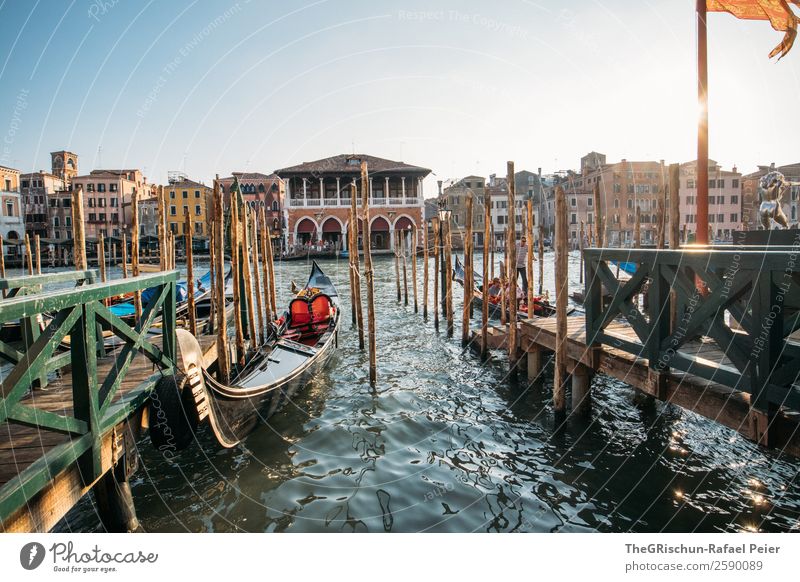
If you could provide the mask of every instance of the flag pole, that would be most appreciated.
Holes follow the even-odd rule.
[[[697,18],[697,61],[699,114],[698,125],[697,150],[697,189],[696,242],[702,244],[709,244],[708,197],[709,178],[708,173],[708,86],[707,37],[707,0],[697,0],[696,6]]]

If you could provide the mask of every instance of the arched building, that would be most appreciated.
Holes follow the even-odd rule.
[[[361,163],[366,161],[369,172],[371,249],[377,252],[391,252],[398,231],[409,233],[416,228],[418,245],[422,239],[420,231],[423,224],[423,179],[430,173],[429,169],[363,154],[343,154],[282,169],[275,172],[284,182],[286,190],[284,210],[287,247],[318,243],[327,244],[342,250],[347,250],[346,232],[350,218],[351,192],[356,187],[358,208],[361,209]],[[363,230],[359,224],[359,234]]]

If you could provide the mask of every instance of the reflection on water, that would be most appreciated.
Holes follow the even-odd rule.
[[[789,530],[797,527],[800,499],[796,481],[798,462],[773,451],[764,451],[730,431],[676,407],[636,399],[631,388],[602,376],[593,380],[594,401],[591,419],[569,421],[563,430],[555,431],[550,403],[551,375],[540,386],[510,385],[505,378],[507,363],[501,353],[485,366],[472,354],[461,350],[458,339],[448,339],[395,299],[393,263],[387,258],[376,259],[379,382],[376,392],[368,386],[367,355],[357,349],[357,336],[350,328],[347,261],[325,261],[322,266],[337,281],[345,308],[338,353],[326,369],[286,408],[234,450],[220,449],[207,434],[170,464],[159,457],[145,437],[141,442],[141,464],[132,484],[138,515],[146,531],[395,531],[696,531]],[[89,496],[59,526],[59,530],[96,530],[99,525]],[[285,305],[290,280],[303,281],[309,267],[302,263],[284,263],[279,267],[278,282]],[[545,256],[546,286],[552,289],[552,253]],[[577,289],[578,257],[571,258],[572,286]]]

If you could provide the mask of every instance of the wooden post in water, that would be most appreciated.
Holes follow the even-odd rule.
[[[260,345],[265,343],[265,329],[264,304],[262,301],[261,284],[259,272],[258,239],[259,241],[256,215],[256,211],[251,211],[250,216],[251,220],[250,222],[251,242],[250,246],[252,257],[251,256],[252,268],[252,286],[255,292],[255,302],[254,309],[258,324],[258,337]],[[256,336],[254,331],[254,337]]]
[[[404,305],[408,306],[409,302],[408,293],[407,262],[407,243],[405,235],[405,231],[400,230],[395,232],[400,234],[401,238],[401,242],[400,247],[401,252],[403,261],[403,276],[404,298]]]
[[[400,240],[398,237],[397,229],[394,232],[394,248],[395,264],[396,282],[396,286],[397,302],[399,303],[401,300],[401,294],[400,271],[399,263],[400,251]]]
[[[369,372],[370,384],[375,387],[377,379],[376,340],[376,328],[374,294],[374,273],[371,254],[370,228],[369,217],[369,180],[367,163],[362,160],[361,165],[362,220],[363,228],[363,243],[365,266],[365,274],[367,293],[368,331],[369,359]]]
[[[270,281],[270,271],[268,263],[268,252],[267,247],[271,247],[271,241],[269,240],[268,229],[266,223],[266,212],[265,208],[261,208],[260,213],[261,255],[264,300],[265,308],[265,324],[278,316],[273,310],[271,302]]]
[[[188,296],[187,301],[189,325],[189,330],[191,334],[197,336],[196,314],[194,292],[195,294],[195,286],[193,266],[193,259],[192,236],[193,226],[191,216],[187,209],[185,213],[185,222],[184,226],[185,232],[186,259],[187,271],[187,286]]]
[[[223,197],[220,191],[219,178],[217,174],[214,183],[213,193],[214,207],[214,230],[213,234],[215,255],[214,260],[216,264],[215,268],[217,273],[215,298],[217,319],[216,329],[217,333],[217,356],[219,380],[226,384],[230,378],[230,367],[227,337],[227,319],[225,301],[224,251],[224,208]]]
[[[127,249],[127,236],[124,231],[122,234],[122,273],[123,279],[127,279],[127,260],[128,256]]]
[[[669,165],[668,176],[669,203],[670,247],[673,250],[677,250],[681,247],[679,190],[680,168],[679,164],[675,163]],[[677,327],[677,293],[673,288],[671,291],[671,329],[674,333]]]
[[[439,307],[438,302],[439,268],[440,254],[439,250],[440,244],[440,232],[439,219],[435,217],[432,220],[432,227],[434,235],[434,242],[433,246],[434,250],[433,295],[434,319],[434,326],[437,331],[439,327]]]
[[[348,267],[350,287],[351,311],[351,325],[354,329],[357,325],[355,297],[355,285],[353,261],[354,250],[353,239],[353,230],[354,222],[351,215],[347,225],[347,231],[348,263]]]
[[[543,280],[544,260],[543,262],[544,254],[544,229],[543,225],[540,220],[538,228],[539,237],[538,238],[538,248],[539,270],[539,281],[538,294],[541,295],[543,294]]]
[[[473,259],[472,255],[473,235],[472,229],[473,221],[473,196],[470,192],[466,197],[466,207],[464,245],[464,280],[463,284],[464,294],[462,321],[462,347],[468,346],[469,341],[471,313],[472,309],[473,291]]]
[[[241,293],[242,289],[241,280],[240,247],[240,231],[238,211],[238,201],[233,191],[231,191],[230,202],[231,225],[230,229],[231,249],[231,266],[233,281],[233,297],[235,336],[236,359],[238,364],[243,366],[245,348],[242,309],[242,300]]]
[[[101,231],[99,234],[98,242],[96,246],[98,257],[98,266],[100,274],[101,280],[103,283],[107,282],[106,273],[105,255],[104,246],[104,236]]]
[[[534,275],[533,264],[534,260],[533,243],[533,224],[534,220],[533,207],[533,202],[530,197],[527,201],[527,221],[526,225],[527,229],[526,233],[527,251],[527,262],[526,267],[528,280],[527,293],[527,307],[528,318],[532,318],[535,314],[534,305]]]
[[[412,286],[414,305],[414,312],[418,313],[419,310],[418,305],[417,280],[417,271],[416,273],[417,265],[416,257],[417,251],[417,235],[416,226],[410,227],[411,247],[411,252],[410,256],[411,264]]]
[[[428,313],[428,294],[429,272],[429,251],[428,247],[429,243],[428,228],[423,215],[423,297],[423,317],[425,321],[427,321]]]
[[[5,278],[6,276],[5,262],[4,249],[4,244],[2,235],[0,235],[0,278]],[[3,292],[3,296],[5,296],[5,289]]]
[[[447,333],[448,337],[453,337],[454,331],[454,323],[452,274],[452,231],[450,218],[449,215],[444,227],[445,239],[445,255],[443,265],[445,273],[446,295],[446,305]]]
[[[553,403],[556,414],[562,414],[565,410],[565,394],[567,371],[567,352],[566,348],[567,336],[567,301],[568,283],[567,279],[568,235],[566,198],[563,188],[558,186],[555,193],[556,197],[555,252],[556,256],[555,267],[556,307],[556,329],[555,364],[553,391]]]
[[[493,224],[490,224],[490,240],[489,244],[490,260],[491,265],[490,268],[490,278],[493,280],[495,277],[495,241],[494,228]],[[489,202],[490,207],[492,202]],[[486,275],[484,273],[484,278]]]
[[[641,214],[640,207],[637,205],[635,209],[634,237],[634,248],[641,248]]]
[[[37,275],[41,275],[41,254],[40,235],[36,233],[35,238],[35,243],[36,271]]]
[[[507,285],[506,268],[505,261],[501,260],[499,266],[499,270],[501,282],[501,289],[500,312],[501,326],[505,328],[507,321],[508,308],[507,299],[508,294],[507,289]]]
[[[599,182],[595,182],[593,192],[594,201],[595,221],[594,225],[595,229],[595,235],[594,237],[597,249],[603,247],[603,230],[602,207],[602,203],[600,193],[600,187]]]
[[[248,215],[250,212],[250,207],[245,203],[242,207],[242,214],[240,224],[242,235],[242,263],[245,297],[245,302],[247,310],[248,321],[247,330],[250,341],[251,347],[255,351],[258,347],[258,340],[256,330],[256,322],[252,282],[252,274],[250,261],[251,253],[247,252],[250,246],[255,244],[252,239],[252,233],[250,232]]]
[[[353,276],[354,283],[353,290],[353,297],[359,341],[359,349],[363,350],[365,347],[365,341],[363,312],[361,294],[361,286],[360,263],[358,247],[358,216],[356,204],[358,197],[358,191],[355,181],[351,183],[351,200],[350,221],[352,225],[352,247],[349,255],[351,259],[351,269]],[[363,231],[363,220],[362,222],[362,233]]]
[[[270,303],[272,312],[276,318],[277,316],[277,297],[275,271],[271,232],[271,231],[268,225],[266,228],[267,243],[266,248],[269,270]]]
[[[580,257],[579,268],[579,283],[583,283],[584,260],[583,256],[585,231],[584,226],[584,221],[582,220],[580,221],[579,246]]]
[[[24,238],[25,242],[25,249],[26,257],[27,261],[28,275],[33,275],[34,270],[33,267],[33,262],[31,244],[30,239],[28,234],[26,233]]]
[[[490,244],[493,248],[491,237],[491,199],[490,194],[485,193],[484,198],[484,238],[483,261],[482,265],[483,271],[482,300],[481,327],[481,357],[484,361],[488,356],[488,335],[489,289],[491,282],[488,275],[489,271]]]
[[[133,192],[131,198],[131,215],[132,220],[131,229],[131,256],[132,276],[135,277],[139,276],[139,223],[138,200],[138,192]],[[137,322],[141,320],[142,310],[141,295],[141,291],[137,290],[134,294],[134,303],[136,318]],[[127,267],[123,267],[125,273]]]
[[[157,223],[159,252],[159,266],[161,271],[168,270],[167,244],[166,221],[164,193],[163,186],[159,184],[157,191],[157,205],[158,219]]]
[[[510,369],[512,377],[516,372],[517,360],[517,295],[516,290],[517,286],[516,255],[516,235],[515,177],[514,162],[510,160],[507,164],[508,211],[510,225],[507,229],[507,274],[509,281],[509,323],[508,344]]]
[[[110,266],[114,266],[116,264],[117,260],[117,245],[116,243],[112,243],[111,247]]]
[[[83,199],[83,195],[82,187],[79,186],[72,191],[71,209],[72,207],[73,235],[73,259],[75,270],[87,270],[87,263],[85,247],[85,229]]]

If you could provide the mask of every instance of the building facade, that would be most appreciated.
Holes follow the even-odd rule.
[[[474,244],[478,248],[483,248],[485,207],[484,209],[485,178],[473,175],[462,178],[443,190],[442,196],[446,208],[451,211],[452,228],[452,244],[455,249],[464,249],[463,238],[466,227],[466,214],[467,198],[473,196],[472,223]]]
[[[131,195],[136,192],[148,197],[151,193],[151,188],[139,169],[109,170],[97,169],[84,176],[76,176],[72,178],[72,188],[82,188],[84,201],[84,214],[86,221],[86,237],[96,239],[102,231],[105,237],[120,237],[123,231],[130,233],[131,218],[130,213]]]
[[[52,173],[42,170],[35,172],[20,175],[20,189],[23,203],[25,220],[25,230],[31,237],[37,234],[42,238],[55,238],[54,220],[64,192],[68,190],[68,184],[63,178]],[[61,218],[59,218],[57,230],[61,233]]]
[[[282,237],[285,228],[283,208],[286,192],[284,182],[276,173],[268,174],[256,172],[233,172],[231,176],[220,179],[220,187],[224,197],[224,202],[227,208],[229,203],[230,193],[234,178],[238,179],[245,203],[256,209],[265,208],[266,215],[273,239]]]
[[[729,171],[723,170],[714,160],[709,160],[708,210],[709,228],[709,238],[721,242],[732,242],[733,231],[742,230],[742,177],[735,167]],[[693,240],[696,235],[697,227],[697,161],[680,164],[680,183],[679,190],[681,227],[686,226],[687,240]]]
[[[24,226],[19,188],[19,182],[20,174],[19,170],[0,165],[0,234],[6,240],[12,241],[24,238]],[[4,245],[4,253],[8,256],[15,256],[20,252],[15,245]]]
[[[321,244],[333,248],[347,250],[346,232],[349,221],[352,185],[356,185],[360,197],[361,163],[366,161],[369,171],[370,217],[371,246],[376,252],[388,251],[393,248],[397,231],[408,232],[411,227],[417,228],[418,244],[422,239],[420,230],[423,224],[423,179],[430,173],[429,169],[363,154],[342,154],[281,169],[274,172],[285,181],[286,193],[285,215],[286,223],[286,244],[290,253],[307,244]]]
[[[171,182],[163,187],[166,200],[166,217],[167,227],[175,234],[186,234],[185,215],[190,214],[193,225],[193,235],[204,237],[208,236],[207,227],[207,201],[213,192],[212,188],[186,178],[181,178],[180,180]]]

